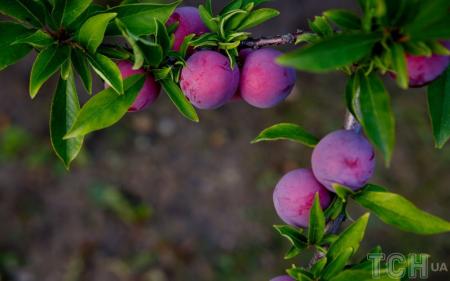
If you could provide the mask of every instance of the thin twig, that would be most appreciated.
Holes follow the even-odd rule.
[[[245,47],[250,48],[257,49],[268,46],[285,45],[289,44],[293,44],[295,43],[298,36],[299,35],[303,33],[303,31],[299,30],[298,30],[294,33],[289,33],[272,37],[251,38],[243,41],[241,43],[241,47]]]

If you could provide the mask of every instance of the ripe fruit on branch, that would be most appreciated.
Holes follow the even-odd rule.
[[[287,275],[282,275],[284,276],[279,276],[272,279],[269,281],[295,281],[295,280],[291,278],[291,277]]]
[[[181,71],[180,85],[182,90],[185,95],[194,106],[200,109],[212,109],[220,107],[228,101],[237,90],[239,82],[239,70],[236,66],[231,70],[230,62],[228,58],[220,53],[215,51],[204,50],[195,53],[187,60],[186,65]]]
[[[326,209],[330,204],[332,194],[318,182],[310,169],[297,169],[285,174],[277,184],[273,194],[273,200],[275,207],[277,213],[282,220],[288,224],[300,227],[308,227],[310,211],[314,201],[315,194],[319,192],[320,204],[322,209]]]
[[[295,85],[296,77],[295,70],[280,65],[275,62],[276,58],[282,54],[280,51],[268,48],[253,51],[252,53],[244,52],[245,60],[242,70],[239,91],[242,98],[248,103],[259,108],[267,108],[275,106],[289,95]]]
[[[448,66],[450,62],[450,56],[433,55],[429,57],[424,56],[420,56],[406,55],[407,66],[409,78],[409,87],[419,87],[425,85],[434,80],[443,73]]]
[[[154,102],[159,95],[161,88],[161,86],[157,83],[152,75],[144,70],[143,69],[135,70],[132,69],[133,64],[129,61],[124,60],[117,63],[120,70],[123,79],[124,79],[132,75],[139,74],[146,74],[146,79],[143,87],[136,98],[134,102],[128,111],[130,112],[134,112],[142,110]]]
[[[209,31],[201,19],[199,12],[197,8],[187,6],[189,7],[180,7],[176,9],[167,22],[167,26],[178,22],[178,26],[174,34],[174,43],[173,50],[178,51],[183,42],[184,38],[188,35],[193,34],[199,35]]]
[[[312,154],[312,169],[317,180],[323,184],[328,190],[333,191],[332,184],[337,183],[348,187],[354,190],[356,190],[364,186],[373,174],[375,166],[375,153],[372,146],[365,137],[352,130],[339,130],[331,133],[324,137],[316,146]]]

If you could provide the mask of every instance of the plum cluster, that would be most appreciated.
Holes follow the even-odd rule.
[[[372,146],[363,135],[352,130],[339,130],[331,133],[326,136],[318,143],[313,152],[311,162],[312,169],[297,169],[290,172],[283,176],[276,186],[273,195],[273,200],[276,211],[279,216],[285,223],[299,227],[308,227],[309,221],[310,210],[313,204],[315,194],[318,193],[320,201],[321,208],[326,209],[330,204],[334,194],[333,184],[339,184],[355,190],[362,188],[372,176],[375,166],[375,153]]]
[[[186,97],[197,109],[216,109],[231,100],[241,99],[253,106],[260,108],[267,108],[275,106],[286,98],[290,93],[295,85],[296,77],[296,70],[278,65],[274,60],[283,53],[273,49],[265,49],[255,50],[245,49],[240,51],[239,60],[240,66],[231,67],[229,58],[218,51],[208,50],[201,50],[192,52],[181,72],[180,81],[180,87]],[[178,51],[187,35],[193,34],[200,35],[209,31],[201,19],[197,7],[181,7],[176,9],[169,19],[167,25],[175,25],[173,50]],[[131,112],[142,110],[154,102],[158,96],[161,88],[152,75],[143,69],[133,70],[131,61],[120,61],[118,65],[123,78],[136,74],[145,73],[147,77],[144,87],[137,96],[136,100],[129,110]]]

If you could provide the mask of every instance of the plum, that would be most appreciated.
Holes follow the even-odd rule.
[[[294,279],[287,275],[281,275],[283,276],[278,276],[270,280],[271,281],[295,281]]]
[[[239,71],[238,67],[231,68],[229,59],[220,53],[215,51],[204,50],[195,53],[187,60],[186,65],[181,71],[180,85],[183,92],[193,105],[200,109],[212,109],[220,107],[230,99],[236,91],[239,83]]]
[[[418,87],[423,86],[434,80],[443,73],[448,66],[450,61],[450,57],[448,56],[433,55],[429,57],[424,56],[420,56],[406,55],[407,66],[409,78],[409,87]]]
[[[203,22],[199,14],[198,8],[187,6],[185,7],[180,7],[176,9],[167,22],[167,26],[178,22],[178,26],[174,33],[174,41],[173,50],[178,51],[183,42],[184,38],[188,35],[193,34],[199,35],[209,31]]]
[[[332,194],[315,179],[313,172],[309,169],[297,169],[285,174],[277,184],[273,194],[273,200],[277,214],[282,220],[288,224],[300,227],[307,227],[309,223],[310,210],[312,206],[316,192],[319,194],[321,208],[324,209],[330,205]]]
[[[283,53],[273,49],[268,48],[253,51],[253,52],[245,54],[245,62],[242,68],[241,80],[240,82],[239,91],[242,98],[249,104],[259,108],[269,108],[275,106],[286,98],[291,92],[295,84],[296,78],[296,74],[295,69],[284,67],[276,63],[276,58]]]
[[[314,174],[318,181],[322,183],[328,190],[335,192],[331,185],[334,183],[340,184],[350,188],[356,190],[364,186],[371,177],[374,171],[375,165],[375,153],[373,147],[363,135],[351,130],[338,130],[329,134],[322,139],[313,150],[312,157],[312,169]]]
[[[123,79],[132,75],[139,74],[146,74],[146,79],[142,88],[135,100],[131,106],[128,111],[130,112],[134,112],[142,110],[154,102],[159,95],[161,88],[161,86],[157,83],[152,75],[143,69],[133,70],[133,63],[129,61],[124,60],[118,62],[118,66],[120,70]]]

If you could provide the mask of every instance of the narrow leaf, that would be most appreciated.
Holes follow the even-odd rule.
[[[33,47],[38,48],[42,48],[47,47],[52,44],[56,41],[47,33],[40,29],[30,35],[17,40],[13,43],[14,45],[19,44],[27,44]]]
[[[33,33],[31,31],[19,24],[14,23],[10,22],[0,22],[0,71],[4,69],[10,65],[15,63],[22,58],[28,54],[32,49],[29,45],[25,44],[18,44],[12,45],[15,41],[21,40]]]
[[[44,25],[44,21],[43,17],[44,13],[43,7],[35,1],[31,0],[0,0],[0,13],[5,15],[16,19],[20,21],[27,22],[35,26],[40,27]]]
[[[322,274],[323,279],[328,280],[343,270],[353,253],[354,253],[353,248],[350,247],[345,249],[341,252],[339,254],[331,263],[327,265],[323,272],[323,276]]]
[[[307,247],[306,238],[299,230],[287,225],[275,225],[274,227],[280,235],[287,239],[292,245],[299,249],[304,249]]]
[[[428,91],[427,95],[428,99],[428,105],[429,115],[431,120],[435,144],[437,148],[442,148],[449,139],[450,137],[450,67],[448,67],[446,71],[436,80],[428,87]]]
[[[83,46],[93,55],[102,42],[104,37],[104,36],[108,23],[118,14],[114,13],[104,13],[93,16],[86,21],[81,27],[77,35],[77,41]]]
[[[165,91],[180,113],[188,119],[195,122],[199,122],[199,118],[194,108],[184,95],[179,87],[175,82],[170,79],[165,79],[160,81]]]
[[[83,85],[90,95],[92,92],[92,77],[88,62],[85,56],[80,50],[74,49],[72,52],[71,58],[74,68],[80,77],[82,82],[83,82]]]
[[[324,15],[339,26],[340,27],[344,29],[356,30],[360,28],[361,28],[361,21],[359,17],[353,13],[349,11],[341,9],[332,9],[334,10],[329,10],[324,12]]]
[[[300,143],[310,147],[314,147],[319,141],[316,137],[307,132],[301,127],[299,125],[288,123],[281,123],[272,126],[262,131],[252,142],[253,143],[264,141],[284,140],[288,140]]]
[[[68,169],[71,163],[77,156],[82,146],[83,141],[83,137],[78,137],[65,140],[63,138],[72,126],[80,109],[73,73],[69,71],[69,76],[67,80],[60,79],[52,101],[50,116],[50,133],[52,146],[57,155],[63,162],[66,168]]]
[[[381,150],[385,157],[386,163],[390,162],[395,141],[395,125],[394,116],[391,107],[389,95],[384,87],[383,83],[375,73],[372,73],[367,76],[363,75],[359,75],[360,79],[359,80],[360,89],[359,100],[361,114],[359,117],[366,134],[375,146]]]
[[[132,104],[135,100],[144,83],[145,79],[144,75],[132,75],[124,81],[124,87],[125,93],[122,95],[117,95],[113,89],[109,88],[106,89],[92,97],[82,108],[78,114],[74,123],[69,132],[65,135],[64,139],[74,138],[76,137],[83,136],[91,132],[109,127],[116,123],[125,115]]]
[[[334,70],[340,67],[346,66],[356,62],[370,53],[374,44],[381,39],[381,34],[377,33],[372,33],[368,34],[362,33],[357,33],[353,34],[338,34],[302,48],[298,50],[284,55],[278,58],[278,60],[281,64],[294,67],[300,70],[315,72],[324,72]]]
[[[67,26],[77,19],[89,6],[92,2],[92,0],[55,0],[55,6],[53,10],[53,16],[59,26]]]
[[[391,50],[390,48],[392,55],[392,68],[393,68],[398,86],[404,89],[408,88],[409,79],[405,52],[403,48],[400,44],[397,43],[392,45]]]
[[[320,243],[324,235],[325,231],[325,217],[320,204],[319,193],[315,194],[314,202],[310,211],[309,225],[308,232],[308,242],[310,245],[314,245]]]
[[[348,248],[352,248],[356,253],[363,238],[370,214],[367,213],[361,217],[342,232],[337,240],[331,244],[329,249],[327,255],[330,261],[335,260],[341,253],[343,251]]]
[[[62,46],[52,45],[40,52],[35,61],[32,67],[30,78],[30,84],[29,89],[31,98],[34,98],[43,84],[56,72],[67,59],[69,55],[69,47],[64,45]]]
[[[354,196],[355,201],[364,207],[370,210],[385,223],[392,225],[404,231],[425,235],[442,233],[450,231],[450,222],[447,221],[430,214],[419,209],[412,203],[403,197],[397,194],[388,192],[381,192],[365,191],[364,191]]]
[[[90,64],[98,75],[119,94],[123,94],[124,91],[123,86],[122,77],[120,71],[118,67],[112,60],[105,56],[98,53],[93,56],[89,55],[87,56]]]
[[[237,30],[237,31],[241,31],[252,28],[265,22],[279,15],[280,14],[278,10],[267,8],[260,8],[262,9],[255,10],[250,13],[249,16],[244,19]]]

